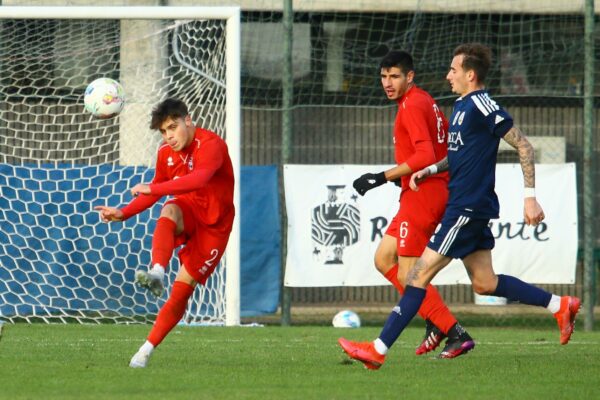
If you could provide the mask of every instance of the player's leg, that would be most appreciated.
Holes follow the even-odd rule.
[[[174,248],[181,244],[182,240],[178,238],[184,231],[184,213],[182,208],[186,207],[178,200],[172,200],[163,206],[160,216],[157,221],[152,240],[151,263],[151,269],[148,271],[144,269],[136,271],[135,278],[136,284],[151,291],[154,296],[159,297],[164,293],[164,277],[166,268],[170,261]]]
[[[431,287],[430,282],[436,274],[450,262],[452,258],[456,257],[455,252],[461,253],[462,238],[460,229],[463,220],[460,215],[455,215],[447,213],[431,238],[423,254],[410,270],[406,277],[407,298],[409,294],[408,288],[411,288],[410,294],[413,299],[405,301],[409,309],[402,308],[402,313],[408,318],[399,318],[392,315],[388,321],[392,328],[380,334],[383,344],[394,342],[397,337],[396,331],[402,330],[406,319],[410,320],[412,304],[419,303],[419,298],[423,293],[423,288]],[[470,351],[476,344],[460,324],[454,324],[449,333],[449,337],[444,349],[439,357],[444,358],[452,358]],[[380,343],[379,347],[384,349],[389,346],[384,346]],[[458,248],[450,245],[458,243]],[[399,249],[399,254],[403,251]]]
[[[491,250],[477,250],[463,259],[472,281],[474,291],[479,294],[503,297],[513,301],[518,301],[523,304],[545,307],[553,314],[557,321],[560,331],[560,344],[567,344],[574,329],[575,319],[580,307],[580,301],[577,297],[569,296],[558,296],[512,276],[500,274],[496,275],[493,269]]]
[[[440,181],[423,186],[419,192],[410,191],[402,194],[401,207],[394,221],[396,222],[395,229],[389,228],[387,232],[392,232],[397,237],[398,273],[398,279],[401,285],[405,286],[406,277],[429,242],[444,214],[447,189],[444,182]],[[416,354],[424,354],[435,349],[444,337],[457,338],[463,329],[445,304],[437,289],[429,283],[426,287],[426,296],[418,312],[428,322],[424,340],[416,350]]]
[[[425,288],[436,273],[449,263],[451,259],[441,255],[430,249],[426,248],[423,254],[418,260],[407,276],[407,284],[404,295],[398,304],[392,310],[378,338],[373,342],[352,342],[340,337],[338,342],[350,357],[360,361],[369,369],[378,369],[383,363],[388,350],[395,342],[405,328],[415,316],[425,297],[426,293]]]
[[[377,269],[396,289],[400,294],[404,294],[404,288],[398,279],[398,267],[397,244],[397,238],[389,234],[389,229],[383,236],[376,250],[374,258],[374,264]],[[393,220],[390,227],[394,224]]]
[[[447,336],[448,342],[461,343],[469,341],[473,341],[451,312],[443,300],[436,287],[429,283],[426,287],[426,294],[422,304],[419,309],[418,314],[427,321],[426,333],[421,343],[416,349],[416,354],[419,355],[425,354],[436,349]],[[404,276],[403,282],[408,273],[414,266],[419,258],[415,257],[406,257],[400,256],[398,264],[399,266],[399,277]],[[464,353],[462,352],[455,352],[450,355],[442,352],[442,357],[447,358],[454,358]],[[469,344],[469,350],[473,347]]]
[[[146,366],[149,358],[155,347],[157,347],[182,318],[185,312],[189,299],[192,294],[197,283],[184,266],[182,266],[172,287],[171,292],[167,301],[160,310],[158,314],[155,322],[148,336],[146,341],[132,358],[130,362],[130,367],[137,368],[142,368]]]
[[[419,310],[419,314],[426,322],[426,329],[424,337],[422,341],[416,349],[416,354],[419,355],[435,350],[452,329],[456,330],[458,328],[457,321],[444,303],[438,291],[431,284],[427,288],[427,294],[423,305]],[[404,281],[409,270],[415,263],[418,257],[398,257],[397,248],[397,237],[391,235],[398,233],[394,227],[397,223],[398,215],[391,224],[387,232],[383,237],[379,244],[375,254],[375,265],[379,272],[389,281],[393,284],[400,294],[404,294]]]

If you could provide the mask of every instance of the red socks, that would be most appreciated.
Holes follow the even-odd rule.
[[[389,281],[390,281],[400,294],[403,295],[404,293],[404,288],[400,283],[397,277],[398,273],[398,268],[399,270],[398,264],[394,264],[394,266],[383,276]]]
[[[438,291],[433,285],[429,284],[426,288],[426,295],[419,310],[419,314],[423,316],[424,319],[428,319],[444,333],[447,335],[450,329],[458,322],[445,304]]]
[[[149,334],[147,339],[154,347],[158,346],[167,335],[180,320],[183,316],[188,303],[188,300],[194,291],[194,287],[186,283],[179,281],[175,281],[172,287],[172,290],[168,299],[159,312],[155,322]]]
[[[423,302],[418,311],[419,315],[424,319],[429,320],[443,332],[447,334],[450,329],[457,321],[445,304],[436,288],[430,284],[426,288],[426,295]],[[397,277],[398,271],[398,265],[396,264],[383,276],[394,285],[400,294],[404,294],[404,288],[400,283]]]
[[[176,223],[167,217],[160,217],[157,221],[152,240],[152,260],[151,265],[159,264],[161,266],[166,269],[172,256],[175,245],[175,237]]]

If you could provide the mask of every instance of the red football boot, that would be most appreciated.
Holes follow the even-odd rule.
[[[560,343],[563,345],[568,343],[573,332],[575,323],[575,318],[580,308],[581,302],[579,298],[571,296],[562,296],[561,301],[560,310],[553,315],[556,319],[560,330]]]
[[[434,350],[438,347],[446,336],[443,332],[439,329],[430,321],[426,319],[426,330],[425,335],[420,345],[416,348],[415,355],[420,355],[425,354]]]
[[[372,342],[353,342],[341,337],[338,342],[347,355],[352,358],[362,362],[366,368],[375,370],[380,368],[383,364],[385,360],[385,355],[381,355],[376,351]]]

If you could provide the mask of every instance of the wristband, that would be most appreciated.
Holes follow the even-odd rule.
[[[438,169],[436,165],[434,164],[427,167],[428,172],[429,170],[429,175],[433,175],[437,173],[438,171]]]
[[[524,198],[536,197],[535,192],[535,188],[524,188]]]

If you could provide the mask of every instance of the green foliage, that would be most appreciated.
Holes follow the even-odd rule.
[[[147,369],[135,370],[128,367],[129,358],[143,341],[150,326],[13,324],[4,326],[0,346],[0,399],[332,399],[450,399],[526,399],[593,398],[597,391],[597,374],[600,369],[600,333],[576,332],[570,345],[558,345],[558,332],[556,328],[542,329],[472,328],[470,332],[478,342],[475,351],[454,360],[440,360],[427,356],[415,357],[414,349],[423,334],[422,329],[409,328],[392,350],[384,366],[378,371],[368,371],[358,364],[349,362],[335,342],[340,335],[359,341],[373,339],[380,330],[374,327],[347,330],[315,326],[249,328],[177,327],[156,350]]]

